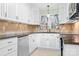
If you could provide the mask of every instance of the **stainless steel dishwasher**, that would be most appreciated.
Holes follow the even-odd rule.
[[[18,37],[18,56],[28,56],[29,54],[29,41],[28,36],[24,36],[22,37]]]

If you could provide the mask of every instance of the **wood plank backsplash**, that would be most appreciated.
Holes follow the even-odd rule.
[[[79,32],[79,22],[75,22],[77,23],[74,23],[73,28],[74,33],[75,32]]]
[[[79,34],[79,22],[75,22],[77,23],[70,24],[66,24],[60,25],[60,30],[63,32],[67,32],[70,33],[68,32],[77,33]],[[72,38],[72,41],[77,43],[78,42],[79,44],[79,35],[72,35],[68,36],[70,35],[65,35],[65,38],[63,39],[70,39],[71,40]]]
[[[0,32],[4,32],[15,31],[28,31],[32,32],[36,31],[36,27],[38,26],[24,24],[12,22],[2,21],[0,21]]]
[[[70,24],[64,24],[59,26],[61,31],[66,32],[72,32],[79,33],[79,20],[78,22]]]
[[[73,30],[73,24],[64,24],[59,26],[61,32],[72,32]]]

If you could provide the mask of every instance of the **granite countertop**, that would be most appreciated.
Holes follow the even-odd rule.
[[[25,32],[10,32],[0,33],[0,39],[8,38],[13,37],[20,37],[27,36],[31,34],[35,34],[44,33],[48,33],[46,34],[51,33],[55,33],[59,34],[59,32],[29,32],[23,31]]]
[[[67,40],[64,40],[64,44],[70,44],[79,45],[79,42],[75,42],[71,40],[73,39],[69,40],[71,39]]]
[[[79,35],[79,32],[60,32],[60,34],[65,35]]]
[[[8,38],[13,37],[19,37],[26,36],[30,34],[30,32],[6,32],[4,33],[0,33],[0,39]]]
[[[75,34],[79,35],[79,33],[74,33],[70,32],[66,33],[68,32],[31,32],[25,31],[23,32],[10,32],[0,33],[0,39],[12,37],[18,37],[27,36],[31,34],[35,34],[44,33],[48,33],[46,34],[51,33],[51,34],[54,33],[64,35],[70,35]]]

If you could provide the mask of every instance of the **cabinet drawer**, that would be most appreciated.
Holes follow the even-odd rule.
[[[17,38],[7,38],[9,39],[4,39],[0,40],[0,49],[13,44],[13,45],[17,45]]]
[[[15,51],[12,52],[12,53],[4,55],[7,56],[17,56],[17,52]]]
[[[17,51],[17,46],[16,45],[12,45],[14,46],[10,46],[5,48],[0,49],[0,56],[2,56],[12,53],[14,51],[18,52]]]

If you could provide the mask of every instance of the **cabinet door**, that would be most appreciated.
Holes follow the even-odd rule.
[[[30,53],[36,49],[39,45],[40,39],[40,34],[32,34],[30,35],[29,36],[29,43],[30,41],[29,45],[30,49],[29,47],[30,50]]]
[[[40,39],[40,46],[39,47],[47,48],[49,43],[49,39],[46,37],[48,37],[47,34],[41,34]]]
[[[69,20],[68,11],[68,4],[66,3],[62,4],[60,4],[59,7],[59,23],[61,24],[67,22]]]
[[[0,5],[1,5],[0,9],[1,7],[0,11],[1,9],[1,17],[7,17],[7,4],[5,3],[1,3]]]
[[[45,38],[41,38],[40,41],[40,47],[47,48],[48,44],[48,40]]]
[[[28,19],[30,18],[30,14],[28,13],[30,13],[30,9],[28,8],[30,8],[28,4],[20,3],[18,3],[16,8],[17,8],[16,14],[17,14],[18,19],[22,22],[28,23]]]
[[[31,13],[31,16],[30,23],[35,24],[39,24],[40,17],[39,14],[39,9],[35,6],[31,5],[31,11],[30,9]]]
[[[35,40],[33,39],[33,35],[29,35],[29,52],[32,53],[35,48]]]
[[[29,53],[33,52],[32,51],[32,41],[30,37],[29,38]]]
[[[1,56],[8,55],[9,53],[9,55],[15,51],[16,52],[15,56],[16,54],[17,56],[17,37],[12,37],[14,38],[9,38],[0,40],[0,56],[3,55]]]
[[[34,19],[34,23],[39,24],[40,17],[39,14],[39,10],[36,6],[36,8],[34,8],[34,15],[33,13]]]
[[[55,49],[60,49],[60,43],[59,34],[48,34],[49,42],[49,46],[47,47]]]
[[[36,48],[39,47],[40,43],[41,34],[35,34],[34,36]]]
[[[10,18],[16,19],[16,3],[7,3],[7,17]]]
[[[1,16],[1,12],[2,14],[1,9],[1,2],[0,5],[0,18]]]
[[[79,56],[79,45],[69,44],[64,44],[64,48],[63,53],[64,56]]]

